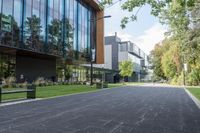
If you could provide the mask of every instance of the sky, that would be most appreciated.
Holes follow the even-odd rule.
[[[131,41],[137,45],[139,47],[148,55],[152,49],[153,49],[155,44],[158,43],[164,39],[164,34],[166,31],[166,26],[162,25],[159,23],[159,19],[155,17],[150,14],[151,9],[150,6],[146,5],[141,8],[137,16],[137,21],[131,22],[127,25],[125,29],[122,29],[120,26],[121,20],[124,16],[128,16],[132,14],[130,13],[121,9],[121,4],[123,4],[119,2],[113,6],[105,9],[105,15],[110,15],[113,17],[105,19],[105,36],[109,36],[114,35],[116,31],[118,36],[119,37],[124,41]],[[135,14],[136,10],[132,12]]]

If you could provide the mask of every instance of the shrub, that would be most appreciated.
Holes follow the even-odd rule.
[[[13,84],[16,83],[16,78],[12,76],[11,77],[7,77],[5,80],[5,84],[9,86],[7,87],[12,87]]]
[[[44,78],[43,77],[39,77],[35,80],[34,84],[37,86],[43,86],[46,82]]]
[[[200,70],[196,68],[192,69],[192,70],[188,75],[188,83],[191,85],[199,85],[200,79]]]

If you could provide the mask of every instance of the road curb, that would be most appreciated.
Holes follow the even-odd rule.
[[[13,105],[27,103],[41,100],[41,98],[35,98],[37,99],[33,99],[21,100],[20,99],[16,101],[11,102],[10,100],[6,101],[5,102],[0,104],[0,107],[8,106]]]
[[[184,89],[185,91],[193,101],[197,106],[200,110],[200,101],[191,93],[190,92],[190,91],[185,88]]]

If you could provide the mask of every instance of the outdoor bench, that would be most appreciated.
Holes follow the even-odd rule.
[[[36,86],[34,85],[29,85],[28,84],[27,89],[20,89],[16,90],[18,89],[14,90],[2,90],[1,86],[0,89],[0,104],[2,101],[2,95],[10,94],[21,93],[27,93],[27,99],[35,99],[36,97]]]

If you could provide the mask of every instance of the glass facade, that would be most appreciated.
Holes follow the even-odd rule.
[[[96,12],[91,7],[86,4],[81,0],[0,0],[0,45],[12,47],[19,49],[23,49],[35,52],[58,56],[63,57],[67,59],[74,59],[82,61],[88,61],[90,53],[90,48],[95,48],[96,40],[96,31],[95,22],[90,20],[95,20]]]
[[[6,45],[12,47],[18,47],[20,42],[20,36],[21,18],[21,11],[22,9],[21,4],[21,0],[1,0],[0,3],[0,10],[1,8],[0,17],[0,44],[2,45]]]
[[[24,6],[23,26],[23,41],[24,45],[20,45],[22,46],[22,48],[28,49],[33,51],[42,52],[44,51],[43,47],[45,42],[45,15],[46,13],[45,8],[46,4],[45,0],[28,0],[24,1],[25,8]]]

